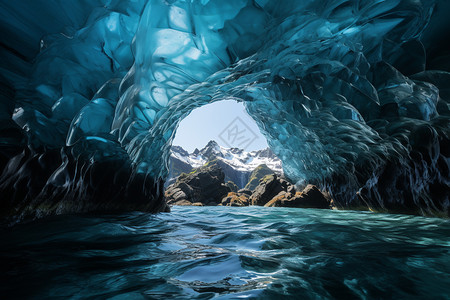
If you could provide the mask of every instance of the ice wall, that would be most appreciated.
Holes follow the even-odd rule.
[[[282,159],[285,173],[292,181],[316,183],[330,191],[338,204],[345,207],[369,206],[374,209],[417,213],[449,213],[449,158],[448,147],[449,119],[450,47],[442,41],[449,29],[445,14],[450,6],[444,1],[423,0],[359,1],[332,0],[324,1],[247,1],[243,0],[177,1],[75,1],[69,4],[61,0],[31,1],[17,3],[1,3],[0,8],[4,21],[1,26],[3,33],[1,71],[2,164],[5,170],[0,184],[12,200],[4,204],[9,215],[25,210],[55,213],[115,209],[164,210],[160,194],[161,182],[166,176],[170,145],[179,122],[195,108],[216,101],[230,98],[244,102],[250,115],[255,119],[274,152]],[[37,169],[46,174],[35,180]],[[42,157],[51,157],[50,162],[42,164]],[[13,181],[26,182],[17,187]],[[28,192],[18,192],[25,186]]]

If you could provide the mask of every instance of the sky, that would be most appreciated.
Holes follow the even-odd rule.
[[[260,150],[268,147],[266,139],[260,132],[255,122],[247,113],[242,103],[237,102],[233,100],[225,100],[203,106],[192,111],[186,118],[182,120],[177,130],[173,145],[181,146],[189,152],[193,152],[195,148],[202,149],[210,140],[214,140],[220,145],[224,147],[235,147],[244,149],[247,151]]]

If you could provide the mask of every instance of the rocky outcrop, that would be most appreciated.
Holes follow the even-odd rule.
[[[165,196],[166,200],[169,205],[204,205],[213,206],[221,203],[222,198],[232,190],[224,184],[224,173],[218,165],[214,163],[209,163],[204,166],[195,170],[188,174],[183,174],[179,176],[176,182],[168,187],[165,192]]]
[[[225,206],[249,206],[249,195],[244,193],[229,192],[227,196],[223,198],[220,205]]]
[[[252,205],[263,206],[273,198],[281,192],[286,191],[289,186],[293,186],[289,182],[275,174],[270,174],[272,175],[267,175],[260,180],[258,185],[253,192],[249,199],[251,204]]]
[[[224,184],[233,192],[237,192],[239,188],[238,187],[233,181],[228,181]]]
[[[241,193],[248,195],[249,196],[251,196],[252,192],[251,190],[245,189],[241,189],[236,192]]]
[[[275,174],[266,175],[260,180],[258,185],[253,192],[247,189],[237,190],[236,186],[233,186],[231,181],[224,185],[224,173],[218,164],[214,162],[210,162],[204,166],[195,170],[188,174],[184,173],[178,177],[176,182],[168,187],[165,193],[166,200],[169,205],[216,206],[216,205],[227,206],[236,206],[240,207],[252,205],[271,207],[324,208],[325,209],[330,208],[330,201],[315,185],[307,185],[305,189],[301,192],[296,190],[295,186],[285,179]]]
[[[305,189],[301,192],[295,192],[295,190],[281,192],[263,206],[270,207],[287,207],[308,208],[312,208],[329,209],[331,205],[329,200],[316,186],[312,185],[307,185]]]
[[[315,185],[307,185],[303,191],[297,191],[295,186],[283,178],[280,177],[275,174],[267,175],[261,179],[258,185],[250,196],[249,201],[252,205],[271,207],[286,207],[309,208],[314,208],[329,209],[331,205],[331,199],[324,194]]]
[[[253,190],[258,186],[259,182],[264,176],[269,175],[274,173],[273,171],[264,164],[262,164],[255,168],[251,174],[247,184],[245,185],[245,189],[249,190]]]

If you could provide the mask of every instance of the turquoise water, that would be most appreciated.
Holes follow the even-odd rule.
[[[1,231],[0,256],[0,299],[21,298],[47,299],[52,297],[92,299],[225,299],[255,298],[268,299],[450,299],[450,221],[442,219],[360,212],[305,209],[250,207],[173,207],[172,212],[153,215],[142,213],[101,216],[63,216],[47,219]]]

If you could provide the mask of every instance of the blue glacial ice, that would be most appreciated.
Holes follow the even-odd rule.
[[[0,45],[0,63],[1,91],[0,97],[1,165],[4,171],[0,181],[0,187],[7,199],[1,205],[6,216],[19,215],[23,218],[58,213],[91,211],[138,210],[157,211],[166,209],[162,199],[162,183],[167,174],[169,151],[178,125],[194,108],[228,98],[243,102],[249,114],[254,118],[273,151],[282,160],[286,176],[292,181],[314,183],[329,191],[338,206],[347,207],[367,206],[374,209],[429,214],[440,213],[449,214],[449,187],[450,47],[444,40],[449,34],[450,23],[446,15],[450,6],[445,0],[328,0],[324,1],[214,0],[145,0],[47,1],[25,0],[18,3],[3,1],[0,5],[2,41]]]

